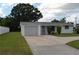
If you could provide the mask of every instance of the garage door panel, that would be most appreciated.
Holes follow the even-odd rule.
[[[32,36],[38,35],[38,27],[36,26],[26,26],[25,29],[25,35]]]

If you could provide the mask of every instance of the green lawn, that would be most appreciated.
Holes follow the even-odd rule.
[[[79,49],[79,40],[75,40],[75,41],[70,42],[65,45],[68,45],[75,48]]]
[[[70,37],[79,36],[79,34],[73,33],[71,33],[67,34],[66,33],[62,34],[58,35],[60,34],[53,34],[54,36],[63,37]]]
[[[31,55],[32,53],[27,43],[21,35],[20,32],[12,32],[2,35],[0,35],[0,52],[1,56],[2,54],[9,55]]]

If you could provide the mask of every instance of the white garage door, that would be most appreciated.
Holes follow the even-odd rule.
[[[24,31],[26,36],[34,36],[38,35],[38,27],[36,26],[27,26],[25,27],[25,31]]]

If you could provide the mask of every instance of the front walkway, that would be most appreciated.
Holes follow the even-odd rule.
[[[79,50],[76,49],[69,46],[65,45],[65,43],[75,40],[79,40],[79,37],[57,37],[49,35],[46,35],[42,36],[26,36],[25,38],[29,45],[32,50],[33,54],[36,55],[79,55]]]

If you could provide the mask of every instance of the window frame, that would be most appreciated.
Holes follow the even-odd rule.
[[[65,29],[69,29],[69,26],[67,25],[66,24]]]

